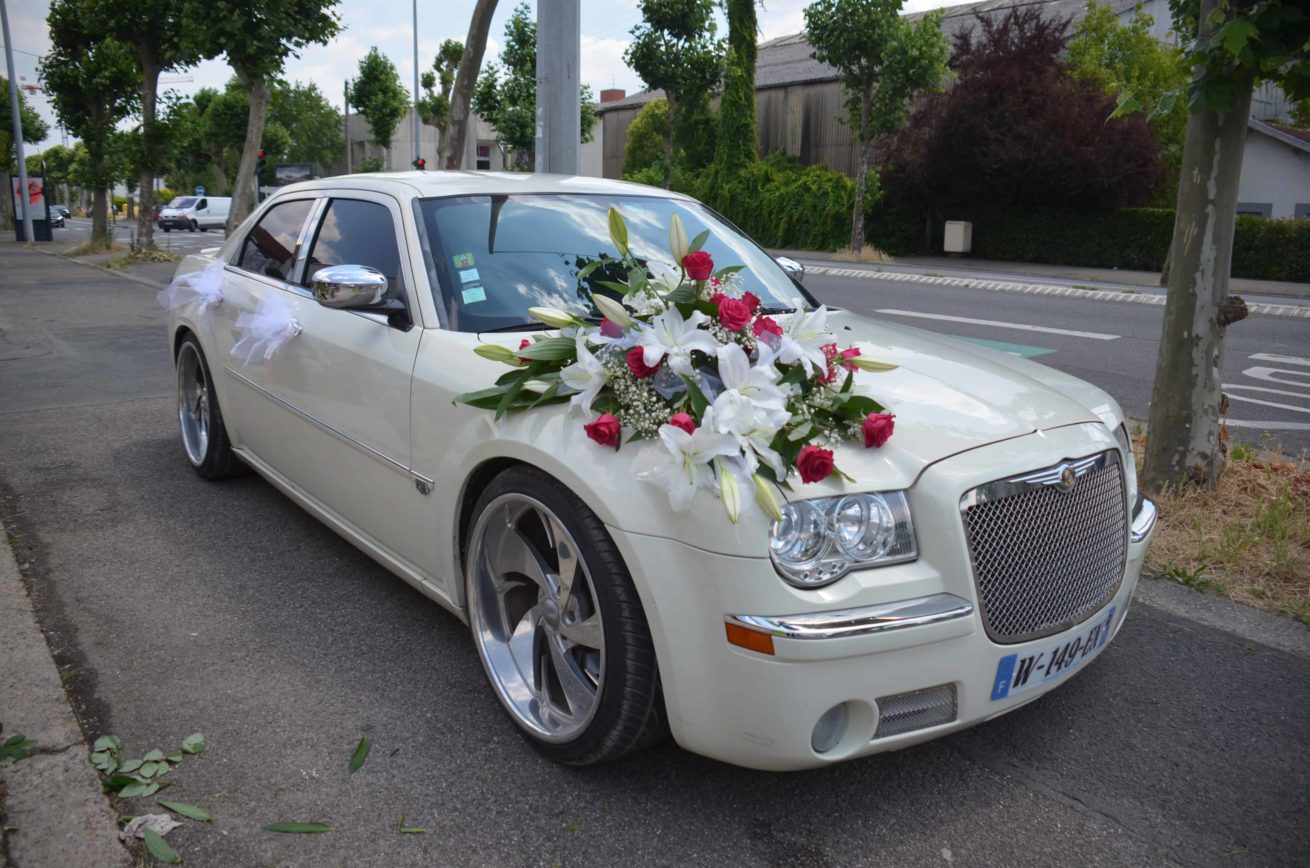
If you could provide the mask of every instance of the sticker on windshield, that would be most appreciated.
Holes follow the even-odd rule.
[[[462,290],[462,299],[465,304],[486,301],[486,294],[484,288],[479,284],[474,284],[466,287]]]
[[[474,255],[470,252],[453,255],[453,263],[457,269],[471,268],[475,264]]]
[[[461,283],[476,283],[480,281],[480,277],[478,271],[475,269],[468,269],[459,272]]]

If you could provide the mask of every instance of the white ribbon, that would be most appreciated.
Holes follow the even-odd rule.
[[[173,310],[198,301],[197,316],[202,316],[210,305],[219,303],[222,299],[224,263],[220,260],[212,263],[201,270],[189,272],[177,277],[164,289],[157,294],[157,300],[166,310]]]
[[[243,359],[243,363],[248,365],[258,355],[267,360],[288,340],[300,334],[302,328],[291,307],[279,294],[270,294],[262,297],[254,313],[239,313],[234,326],[245,332],[232,348],[232,354]]]

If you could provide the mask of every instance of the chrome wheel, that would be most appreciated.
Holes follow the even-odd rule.
[[[568,742],[582,734],[597,712],[605,670],[605,655],[602,622],[592,577],[575,541],[558,516],[539,501],[523,494],[509,493],[492,500],[480,514],[472,535],[468,562],[469,607],[474,637],[486,671],[503,704],[527,731],[546,742]]]
[[[177,374],[178,412],[184,448],[191,463],[197,467],[203,464],[208,453],[210,416],[208,384],[205,367],[193,342],[187,341],[182,344],[177,361]]]

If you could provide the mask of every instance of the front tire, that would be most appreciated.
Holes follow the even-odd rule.
[[[211,374],[198,340],[194,334],[187,333],[180,343],[176,359],[178,414],[184,451],[195,472],[204,479],[215,480],[244,475],[250,472],[248,467],[240,461],[231,448]]]
[[[472,634],[486,673],[501,704],[533,746],[557,762],[586,765],[617,759],[662,737],[667,730],[653,645],[646,618],[630,574],[603,523],[569,490],[539,469],[522,466],[507,470],[492,481],[476,502],[467,543],[465,578]]]
[[[198,229],[198,224],[196,220],[192,219],[189,225],[189,232],[196,232]]]

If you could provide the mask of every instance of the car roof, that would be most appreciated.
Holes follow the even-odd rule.
[[[464,171],[406,171],[399,172],[351,174],[294,183],[281,188],[278,193],[319,192],[343,188],[410,195],[417,198],[474,195],[561,193],[657,196],[689,200],[688,196],[675,192],[633,183],[593,177],[535,173]]]

